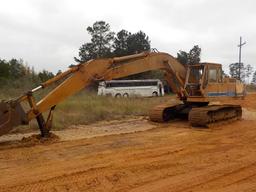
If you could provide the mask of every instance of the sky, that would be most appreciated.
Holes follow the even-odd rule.
[[[110,24],[112,31],[117,32],[124,28],[133,33],[141,30],[149,36],[152,48],[157,48],[159,51],[168,53],[175,56],[179,50],[189,51],[195,45],[199,45],[202,49],[202,62],[209,62],[222,63],[225,71],[228,72],[228,64],[238,62],[238,43],[241,35],[246,43],[242,49],[242,62],[252,65],[256,71],[256,38],[254,37],[256,34],[256,0],[106,0],[12,0],[0,0],[0,58],[8,60],[12,58],[22,58],[26,63],[37,71],[45,69],[54,73],[56,73],[59,69],[63,71],[71,64],[75,64],[74,57],[78,55],[79,48],[82,44],[90,41],[90,37],[86,30],[87,27],[92,25],[95,21],[103,20]]]

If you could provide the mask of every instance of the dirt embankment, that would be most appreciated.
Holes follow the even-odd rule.
[[[144,119],[128,120],[121,122],[112,122],[83,127],[77,127],[70,130],[74,132],[55,133],[60,137],[59,141],[31,146],[14,145],[15,141],[5,140],[0,145],[0,191],[123,191],[144,192],[155,191],[200,191],[204,192],[256,191],[256,104],[255,95],[250,95],[244,100],[234,102],[242,105],[244,113],[243,120],[209,129],[192,129],[187,122],[173,122],[166,124],[153,124]],[[104,135],[111,134],[111,130],[118,135]],[[91,138],[84,138],[91,133]],[[126,130],[125,135],[121,130]]]

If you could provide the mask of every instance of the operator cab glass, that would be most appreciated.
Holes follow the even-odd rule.
[[[210,84],[222,83],[223,82],[222,77],[222,69],[220,64],[205,63],[201,63],[201,64],[192,65],[188,66],[187,74],[186,79],[185,88],[189,96],[203,96],[202,91],[203,90]]]
[[[190,96],[201,96],[202,94],[200,90],[200,87],[201,85],[204,72],[204,65],[198,64],[200,65],[192,65],[188,67],[186,81],[185,88],[189,95]]]

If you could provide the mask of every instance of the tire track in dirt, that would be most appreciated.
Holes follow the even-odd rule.
[[[255,191],[256,187],[256,120],[251,116],[251,112],[247,111],[248,113],[245,120],[207,130],[191,129],[186,122],[173,122],[163,125],[153,124],[158,128],[142,132],[75,140],[28,147],[14,147],[9,149],[4,147],[0,150],[0,165],[1,170],[0,181],[0,191],[53,191],[57,192],[68,191],[117,191],[121,192],[132,191],[148,192],[153,191],[167,191],[176,192],[181,191],[212,192]],[[136,121],[137,127],[141,125],[148,126],[145,122]]]
[[[132,164],[128,164],[127,167],[123,166],[116,170],[110,169],[110,167],[105,167],[88,170],[80,172],[75,172],[71,174],[53,178],[49,179],[45,181],[41,181],[25,185],[13,187],[10,191],[30,191],[35,189],[40,191],[41,190],[50,191],[54,189],[54,191],[65,191],[65,189],[71,190],[69,189],[75,190],[74,186],[81,191],[88,190],[99,187],[105,183],[107,187],[112,185],[107,178],[111,177],[109,174],[113,173],[113,175],[117,174],[119,169],[134,172],[136,169],[141,171],[140,175],[144,170],[153,172],[155,168],[159,172],[162,168],[165,172],[169,172],[165,178],[163,174],[158,177],[149,179],[145,184],[145,186],[139,187],[136,191],[153,191],[160,190],[165,191],[166,188],[173,188],[177,191],[183,191],[190,190],[195,188],[197,191],[203,187],[207,186],[211,183],[217,182],[218,180],[223,181],[223,179],[226,181],[230,181],[232,177],[238,174],[244,175],[243,174],[244,171],[247,175],[249,168],[254,174],[255,170],[255,162],[246,166],[237,169],[237,163],[232,163],[235,164],[229,167],[225,165],[215,167],[214,165],[206,167],[207,169],[196,171],[191,175],[187,172],[180,173],[176,173],[176,175],[169,177],[168,174],[172,172],[172,168],[176,166],[171,162],[167,162],[167,159],[170,154],[168,153],[163,153],[164,149],[161,149],[158,154],[152,155],[152,151],[149,151],[145,157],[149,157],[147,164],[143,164],[138,161]],[[121,177],[128,177],[127,172],[126,172],[122,174],[121,173]],[[144,183],[140,181],[132,185],[140,185]],[[123,159],[119,163],[120,165],[124,165]],[[93,174],[93,172],[101,173],[98,175]],[[150,185],[157,186],[159,187],[156,189]],[[93,175],[96,177],[88,177],[88,175]],[[184,185],[190,186],[188,188],[184,188]],[[239,179],[235,179],[234,182],[240,181]],[[229,185],[233,183],[228,182]],[[162,158],[165,156],[164,161]],[[152,163],[149,162],[150,158]],[[247,177],[242,177],[243,179]],[[124,191],[126,189],[121,189]],[[149,183],[149,186],[146,184]],[[132,156],[134,157],[134,153]],[[207,175],[211,175],[210,177]]]
[[[0,191],[18,191],[22,192],[31,191],[43,191],[47,190],[53,191],[51,190],[62,189],[57,191],[62,191],[64,186],[68,189],[72,188],[73,184],[78,183],[84,181],[86,181],[85,176],[90,174],[94,172],[98,172],[103,169],[107,168],[107,166],[103,166],[101,167],[96,167],[85,170],[74,172],[70,174],[66,174],[48,179],[34,182],[22,185],[12,186],[13,187],[0,188]],[[95,185],[97,178],[94,179],[91,179],[91,181],[87,181],[86,183],[89,189],[90,185]]]
[[[209,170],[205,169],[196,171],[189,174],[187,172],[183,174],[172,176],[165,178],[161,178],[155,181],[147,183],[147,182],[143,185],[135,188],[130,191],[133,192],[144,192],[167,191],[173,191],[177,192],[186,191],[203,191],[214,190],[219,192],[227,187],[233,187],[233,185],[246,180],[250,178],[255,177],[256,179],[256,162],[251,163],[251,164],[237,168],[234,168],[238,166],[233,164],[232,168],[225,165],[217,168],[215,167],[208,167]],[[256,183],[252,186],[256,187]],[[251,188],[251,186],[248,187]]]

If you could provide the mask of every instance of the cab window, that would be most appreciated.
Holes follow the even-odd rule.
[[[209,82],[217,82],[217,70],[215,69],[209,69],[209,78],[208,76]]]

